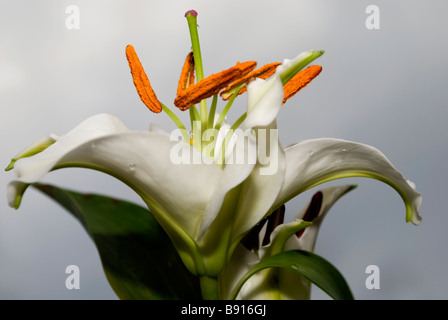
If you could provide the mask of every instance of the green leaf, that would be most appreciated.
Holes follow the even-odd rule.
[[[46,194],[64,207],[79,220],[94,242],[99,252],[105,274],[111,286],[120,299],[201,299],[199,279],[191,274],[185,267],[171,241],[152,215],[147,209],[132,203],[98,195],[88,194],[82,194],[48,185],[34,184],[33,186]]]
[[[231,298],[235,298],[243,285],[252,275],[264,269],[273,267],[282,268],[295,272],[299,275],[304,277],[317,286],[335,300],[353,300],[354,298],[346,281],[339,271],[329,262],[323,258],[309,251],[297,250],[291,250],[282,252],[265,259],[247,272],[237,285],[232,293]]]

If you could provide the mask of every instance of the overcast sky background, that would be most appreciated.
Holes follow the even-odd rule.
[[[340,138],[369,144],[381,150],[404,175],[415,183],[423,198],[421,210],[423,221],[419,227],[405,223],[405,208],[398,194],[387,185],[372,179],[345,179],[332,184],[356,183],[360,186],[340,200],[329,213],[318,237],[316,253],[331,261],[344,275],[357,299],[448,299],[447,214],[446,205],[448,172],[447,123],[448,117],[447,100],[448,45],[446,40],[448,3],[440,0],[313,1],[255,0],[244,1],[192,0],[162,1],[2,1],[0,13],[0,100],[1,160],[5,168],[12,156],[39,137],[67,132],[89,116],[104,112],[116,115],[130,128],[143,131],[153,122],[170,132],[174,127],[166,115],[150,113],[141,102],[133,86],[124,52],[127,44],[134,44],[159,99],[168,105],[172,105],[182,64],[190,48],[190,40],[184,12],[196,8],[205,74],[215,73],[240,61],[257,60],[259,65],[294,57],[300,52],[311,49],[323,49],[327,52],[316,63],[323,65],[323,72],[313,83],[282,107],[278,120],[281,141],[285,145],[304,139],[327,137]],[[79,223],[67,212],[47,197],[33,190],[27,190],[18,212],[6,204],[6,185],[14,177],[10,171],[0,176],[0,267],[0,299],[116,299],[105,278],[96,248]],[[100,173],[79,169],[68,169],[48,174],[43,181],[83,192],[96,192],[142,203],[135,194],[119,181]],[[81,290],[67,290],[65,268],[72,263],[80,267]],[[376,4],[380,10],[380,30],[368,30],[365,25],[367,5]],[[373,264],[380,268],[380,290],[367,290],[365,284],[367,266]],[[70,4],[80,8],[80,30],[67,30],[65,23],[68,16],[65,11]],[[315,188],[287,205],[287,214],[292,217],[307,203]],[[245,108],[245,97],[232,108],[230,118],[239,116]],[[314,288],[312,298],[327,299],[327,295]]]

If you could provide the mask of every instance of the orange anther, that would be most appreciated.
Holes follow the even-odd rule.
[[[177,90],[177,96],[179,96],[185,89],[194,84],[194,78],[195,80],[194,71],[195,69],[193,52],[190,52],[187,56],[183,67],[181,73]]]
[[[152,111],[159,114],[162,110],[162,105],[158,100],[152,88],[149,80],[146,74],[132,45],[128,45],[126,48],[126,55],[129,65],[133,79],[134,84],[141,99],[144,104]]]
[[[229,100],[232,95],[234,90],[239,86],[244,83],[248,82],[256,78],[266,79],[276,72],[276,68],[281,64],[276,62],[274,63],[267,64],[260,68],[249,73],[245,76],[233,82],[223,90],[220,94],[223,100]],[[238,94],[239,95],[247,91],[247,87],[243,87]]]
[[[293,96],[303,88],[307,86],[313,79],[319,75],[322,70],[322,67],[318,65],[313,65],[315,66],[310,66],[303,70],[299,72],[293,77],[283,86],[284,90],[284,97],[283,104],[290,98]]]
[[[174,102],[175,106],[183,111],[188,109],[192,105],[199,103],[202,100],[219,93],[221,89],[226,87],[230,83],[252,71],[256,67],[256,62],[252,61],[248,61],[250,62],[238,63],[235,66],[212,75],[199,81],[198,83],[191,85],[183,91],[179,93]]]

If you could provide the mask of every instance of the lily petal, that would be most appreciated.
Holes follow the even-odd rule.
[[[174,146],[180,144],[181,152],[191,152],[193,158],[203,156],[199,151],[184,143],[171,141],[168,134],[159,132],[137,132],[128,130],[121,121],[112,116],[103,114],[89,118],[44,151],[32,157],[18,160],[15,169],[17,180],[11,183],[8,192],[9,202],[12,206],[18,197],[24,190],[23,184],[35,183],[51,170],[66,167],[85,167],[105,172],[118,178],[134,189],[153,210],[159,212],[159,216],[173,224],[177,224],[194,239],[210,223],[220,210],[226,192],[243,181],[251,172],[254,164],[237,164],[226,166],[223,170],[214,164],[208,165],[203,161],[199,164],[174,164],[170,157]],[[195,180],[195,188],[190,187]]]
[[[104,136],[109,134],[128,131],[127,127],[118,118],[105,114],[101,114],[88,118],[68,133],[59,138],[57,142],[51,145],[43,151],[31,157],[24,158],[20,159],[15,163],[14,172],[17,178],[24,182],[29,183],[36,182],[52,169],[55,164],[58,163],[67,151],[75,148],[90,140]]]
[[[277,208],[292,198],[306,190],[325,182],[346,177],[369,177],[385,182],[395,189],[401,195],[406,207],[406,221],[418,225],[421,221],[419,210],[421,203],[421,195],[415,191],[415,185],[404,177],[379,150],[367,145],[338,139],[323,138],[319,139],[302,141],[285,149],[286,155],[286,166],[285,179],[281,190],[272,209]]]
[[[278,76],[275,76],[269,80],[258,79],[252,82],[248,86],[248,98],[247,117],[241,126],[246,130],[255,130],[257,137],[257,147],[258,153],[257,164],[249,177],[243,184],[234,229],[232,232],[232,240],[235,246],[239,242],[246,232],[262,219],[265,215],[270,213],[268,210],[275,199],[279,191],[283,180],[283,176],[285,168],[285,156],[282,147],[279,142],[276,121],[276,117],[282,104],[284,95],[283,86]]]
[[[243,128],[266,127],[275,120],[283,101],[284,95],[283,86],[280,79],[277,75],[268,80],[257,79],[248,85],[248,100],[247,117],[242,125]]]
[[[256,159],[255,150],[256,141],[254,137],[248,136],[241,132],[236,132],[232,137],[230,153],[227,152],[229,148],[226,151],[226,163],[222,169],[219,169],[215,164],[214,167],[218,168],[221,175],[220,181],[213,181],[213,196],[207,201],[209,202],[205,209],[198,238],[202,237],[205,231],[211,224],[216,217],[223,203],[224,198],[229,191],[242,183],[246,180],[253,170],[257,162],[249,160]],[[208,183],[208,188],[211,188],[211,183]],[[247,159],[243,157],[247,155]],[[209,179],[213,179],[211,176]]]
[[[299,71],[314,60],[324,54],[324,50],[312,50],[303,52],[291,60],[289,59],[285,59],[282,64],[282,65],[277,68],[277,73],[280,77],[283,85],[285,84]]]
[[[251,269],[260,262],[258,255],[253,252],[248,250],[242,245],[238,245],[234,251],[232,256],[228,264],[221,274],[219,278],[220,285],[221,295],[224,299],[228,299],[231,293],[241,278]],[[253,280],[252,278],[257,276],[256,273],[253,277],[248,280],[242,288],[237,298],[240,299],[245,299],[247,292],[251,292],[253,283],[252,281],[256,281],[256,279]]]
[[[242,185],[240,201],[234,227],[232,239],[238,243],[247,231],[255,225],[267,215],[271,213],[270,208],[274,202],[281,188],[283,182],[286,165],[286,158],[285,153],[278,139],[276,129],[277,127],[275,119],[269,126],[257,129],[258,141],[258,161],[252,172]],[[261,130],[265,130],[266,136],[269,136],[269,140],[265,139],[260,139],[261,135]],[[264,156],[259,156],[270,154],[269,161],[264,161]]]
[[[14,168],[14,165],[17,160],[28,157],[32,156],[41,152],[47,148],[59,139],[60,138],[55,135],[50,135],[50,136],[42,138],[39,139],[23,150],[17,154],[12,158],[10,163],[5,169],[5,171],[8,171]]]
[[[47,173],[51,170],[56,163],[61,159],[67,149],[74,148],[92,139],[114,133],[127,131],[126,126],[117,118],[107,114],[99,114],[84,121],[68,133],[56,139],[51,139],[55,140],[37,153],[33,153],[31,157],[22,158],[18,159],[14,166],[14,172],[17,180],[10,183],[7,188],[7,195],[8,203],[11,207],[18,208],[20,204],[22,196],[26,189],[29,183],[37,182]],[[34,150],[35,142],[28,148]],[[48,138],[42,140],[48,140]]]

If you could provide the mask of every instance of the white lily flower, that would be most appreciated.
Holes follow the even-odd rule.
[[[213,221],[232,220],[230,243],[235,247],[239,239],[264,217],[298,194],[321,183],[338,178],[353,176],[368,176],[387,182],[398,191],[404,200],[408,211],[407,220],[416,223],[420,221],[418,211],[420,196],[380,152],[371,147],[351,142],[333,139],[322,139],[305,141],[284,149],[275,141],[274,145],[278,150],[278,157],[267,163],[247,163],[227,165],[221,168],[215,163],[208,165],[205,160],[198,164],[173,164],[170,158],[171,150],[180,143],[170,140],[169,135],[158,132],[137,132],[129,130],[119,119],[107,114],[101,114],[88,119],[40,153],[16,161],[14,168],[17,179],[8,186],[8,199],[11,206],[17,207],[26,185],[38,181],[49,171],[66,167],[85,167],[105,172],[120,179],[136,191],[149,206],[159,221],[173,239],[180,252],[189,268],[200,273],[207,272],[192,252],[202,251],[197,246],[207,247],[219,241],[214,231]],[[279,110],[284,92],[280,77],[275,76],[272,80],[258,80],[248,87],[248,119],[251,125],[243,124],[245,128],[254,127],[259,131],[264,128],[268,131],[276,129],[275,118],[270,110]],[[187,144],[182,144],[181,148],[195,157],[205,157],[200,151]],[[276,162],[276,171],[272,174],[260,174],[261,170],[272,164]],[[216,223],[216,228],[222,230],[222,224]],[[248,139],[251,144],[256,141]],[[213,231],[207,232],[208,227]],[[268,86],[263,85],[269,81]]]
[[[292,198],[310,188],[333,179],[355,176],[371,177],[386,182],[397,190],[405,202],[408,221],[418,224],[421,219],[418,213],[421,197],[407,181],[377,149],[357,143],[333,139],[322,139],[305,141],[284,149],[278,141],[276,117],[283,103],[320,73],[321,67],[313,66],[298,73],[307,63],[321,55],[323,51],[310,51],[286,62],[269,80],[257,79],[272,73],[254,70],[256,62],[238,63],[231,68],[205,78],[198,72],[198,81],[194,84],[191,75],[193,56],[188,56],[180,80],[175,105],[182,110],[190,109],[190,117],[201,125],[198,136],[190,137],[182,124],[172,111],[158,101],[133,47],[128,45],[126,52],[136,88],[143,102],[154,112],[166,111],[182,131],[183,141],[172,140],[169,134],[156,130],[151,132],[131,131],[115,116],[101,114],[89,118],[40,152],[31,156],[25,155],[13,164],[16,177],[8,186],[8,203],[17,209],[27,185],[37,182],[50,171],[68,167],[84,167],[104,172],[121,180],[135,191],[143,200],[172,240],[186,266],[192,273],[216,278],[222,271],[243,238],[255,225]],[[222,120],[241,87],[241,82],[248,85],[248,111],[228,131],[241,127],[245,131],[235,134],[236,140],[225,150],[224,163],[215,155],[206,153],[209,143],[201,140],[204,132],[210,128],[222,134],[220,121],[210,121],[207,116],[206,98],[214,96],[209,119],[214,119],[217,94],[229,85],[223,92],[236,92],[219,116]],[[173,161],[173,149],[177,153],[188,154],[192,162]],[[242,155],[246,161],[228,162]],[[192,35],[193,51],[199,50]],[[201,113],[193,106],[199,103]],[[195,51],[194,61],[199,58]],[[269,70],[275,72],[277,65]],[[221,150],[219,145],[213,150]]]

